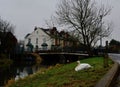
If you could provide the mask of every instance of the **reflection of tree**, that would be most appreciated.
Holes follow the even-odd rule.
[[[6,85],[3,83],[7,81],[6,80],[9,78],[7,76],[8,72],[4,70],[0,70],[0,86]]]
[[[26,67],[26,72],[27,70],[28,75],[33,74],[33,71],[31,66],[27,66],[29,67]]]
[[[8,80],[15,77],[15,70],[13,66],[8,66],[10,67],[2,68],[0,66],[0,87],[4,85],[8,82]]]

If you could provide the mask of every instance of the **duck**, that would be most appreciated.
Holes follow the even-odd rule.
[[[77,62],[79,64],[75,67],[75,71],[78,71],[90,68],[92,67],[90,64],[86,63],[80,63],[79,59]]]

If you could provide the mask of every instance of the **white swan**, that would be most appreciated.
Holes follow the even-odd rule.
[[[81,63],[80,65],[80,61],[77,61],[78,65],[75,67],[75,71],[77,71],[90,68],[92,67],[90,64],[86,63]]]

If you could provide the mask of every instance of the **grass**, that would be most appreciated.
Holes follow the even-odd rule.
[[[109,67],[105,68],[103,68],[103,58],[101,57],[95,57],[93,58],[92,58],[81,60],[81,63],[88,63],[92,65],[94,67],[90,69],[89,69],[76,72],[74,69],[76,67],[77,63],[75,62],[63,65],[58,64],[55,66],[50,67],[47,69],[43,69],[35,74],[27,77],[23,79],[21,79],[17,81],[9,87],[94,87],[94,86],[96,83],[97,82],[102,78],[105,73],[107,73],[108,69],[110,69],[112,65],[112,61],[110,59],[109,62]]]
[[[3,70],[7,69],[13,62],[12,60],[8,59],[6,55],[4,54],[0,54],[0,69]]]

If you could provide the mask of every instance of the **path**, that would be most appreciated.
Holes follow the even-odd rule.
[[[120,54],[108,54],[110,58],[114,61],[119,63],[120,65]],[[116,84],[114,87],[120,87],[120,73],[117,79]]]

